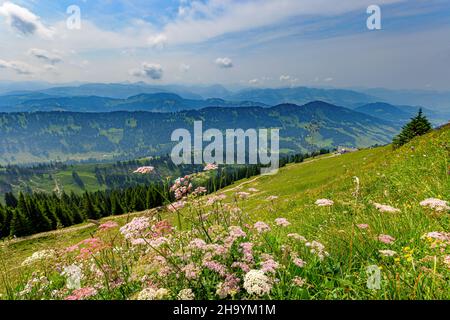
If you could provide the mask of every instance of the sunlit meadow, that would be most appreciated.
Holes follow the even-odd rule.
[[[342,155],[327,155],[282,168],[276,176],[259,176],[242,181],[209,196],[204,188],[192,188],[190,175],[174,181],[171,190],[177,200],[162,209],[104,219],[97,225],[83,225],[64,232],[51,232],[40,237],[3,241],[1,249],[1,291],[3,299],[55,299],[59,300],[110,299],[166,300],[233,299],[450,299],[450,268],[449,173],[450,126],[446,126],[395,150],[388,146]],[[152,174],[153,168],[139,168],[135,174]],[[221,169],[209,164],[204,170],[213,171]]]

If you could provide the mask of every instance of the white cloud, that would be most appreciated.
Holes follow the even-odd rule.
[[[249,80],[248,84],[249,83],[251,85],[258,85],[262,82],[258,79],[257,78],[253,79]]]
[[[233,0],[210,0],[208,1],[193,1],[184,3],[178,10],[178,17],[166,25],[164,29],[164,34],[171,39],[171,43],[193,43],[205,41],[229,33],[240,32],[266,26],[274,25],[290,18],[301,16],[309,16],[313,15],[326,16],[338,15],[357,10],[365,11],[368,5],[373,4],[373,0],[351,0],[341,1],[337,4],[331,4],[329,0],[255,0],[251,1]],[[379,5],[401,2],[406,0],[377,0]]]
[[[9,61],[1,60],[0,58],[0,68],[8,69],[13,71],[20,75],[30,75],[34,73],[33,67],[23,62],[19,61]]]
[[[53,65],[57,63],[62,62],[62,57],[55,53],[50,52],[42,49],[33,48],[28,51],[28,54],[38,59],[40,59]]]
[[[149,78],[154,80],[158,80],[162,79],[163,75],[163,69],[161,65],[157,64],[147,63],[143,63],[141,69],[134,69],[129,71],[132,76],[139,77]]]
[[[148,39],[148,40],[150,44],[153,48],[159,49],[163,49],[167,46],[168,42],[168,41],[167,37],[163,34],[158,34],[160,35],[152,36]]]
[[[289,75],[281,75],[279,79],[280,79],[281,82],[286,81],[287,81],[291,80],[291,76]]]
[[[8,25],[12,28],[16,30],[23,35],[32,35],[36,34],[43,38],[49,39],[53,37],[54,33],[52,29],[47,27],[41,22],[39,17],[27,9],[18,5],[14,4],[10,2],[4,2],[0,7],[0,15],[4,16]]]
[[[215,61],[216,65],[217,65],[221,68],[232,68],[234,66],[232,60],[230,58],[226,57],[222,58],[217,58]]]
[[[325,82],[332,82],[334,79],[332,77],[328,77],[323,80]]]

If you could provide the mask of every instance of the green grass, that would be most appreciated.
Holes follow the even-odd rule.
[[[228,195],[228,202],[233,202],[235,192],[255,188],[260,191],[251,194],[248,199],[238,202],[241,209],[250,216],[252,222],[259,221],[273,222],[275,218],[285,217],[292,223],[288,230],[323,243],[330,255],[323,263],[308,265],[302,272],[302,276],[308,279],[309,289],[300,293],[282,291],[274,293],[272,298],[317,299],[450,299],[450,267],[443,263],[444,255],[450,255],[450,245],[441,250],[432,248],[430,240],[424,239],[423,235],[431,231],[450,232],[450,216],[448,212],[437,213],[419,206],[419,202],[427,198],[450,200],[449,159],[450,126],[416,139],[402,148],[395,150],[390,146],[364,150],[339,156],[326,155],[297,164],[288,165],[272,176],[260,176],[240,181],[220,192]],[[3,244],[3,260],[7,272],[15,279],[19,278],[18,264],[35,251],[54,247],[61,248],[69,246],[89,236],[96,229],[92,227],[81,231],[49,235],[43,238]],[[366,287],[368,266],[377,266],[381,272],[382,281],[380,290],[371,290]],[[381,213],[374,207],[373,202],[390,205],[399,209],[399,213]],[[320,198],[332,199],[335,203],[333,207],[318,207],[313,203]],[[379,242],[376,237],[381,234],[392,235],[396,240],[390,245]],[[388,249],[398,252],[395,257],[382,257],[378,251]],[[286,234],[279,234],[272,240],[278,243],[285,238]],[[365,230],[358,229],[357,224],[366,224],[370,227]],[[360,186],[356,194],[355,176],[359,178]],[[266,200],[270,196],[279,196],[275,201]],[[119,221],[122,225],[127,217],[119,217]]]

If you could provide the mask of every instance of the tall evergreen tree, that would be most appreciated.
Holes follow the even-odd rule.
[[[411,119],[411,121],[404,126],[400,134],[394,138],[393,143],[394,148],[398,148],[412,140],[414,138],[425,134],[431,131],[432,129],[431,123],[428,120],[423,114],[422,109],[420,109],[417,116]]]

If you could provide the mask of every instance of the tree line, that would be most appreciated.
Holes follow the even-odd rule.
[[[163,180],[122,189],[91,192],[85,192],[80,195],[73,193],[68,194],[64,192],[60,194],[55,193],[20,193],[17,197],[11,192],[5,194],[4,201],[5,205],[0,204],[0,238],[25,236],[37,233],[49,231],[81,223],[90,219],[95,220],[112,215],[119,215],[129,212],[137,212],[162,206],[174,200],[173,196],[170,191],[170,185]],[[224,166],[209,176],[206,180],[201,182],[201,186],[205,187],[209,192],[214,192],[237,181],[260,174],[261,165],[243,165],[241,166]],[[287,156],[280,158],[280,166],[284,166],[288,163],[301,162],[306,158],[329,152],[322,149],[321,151],[309,154],[300,154]]]

